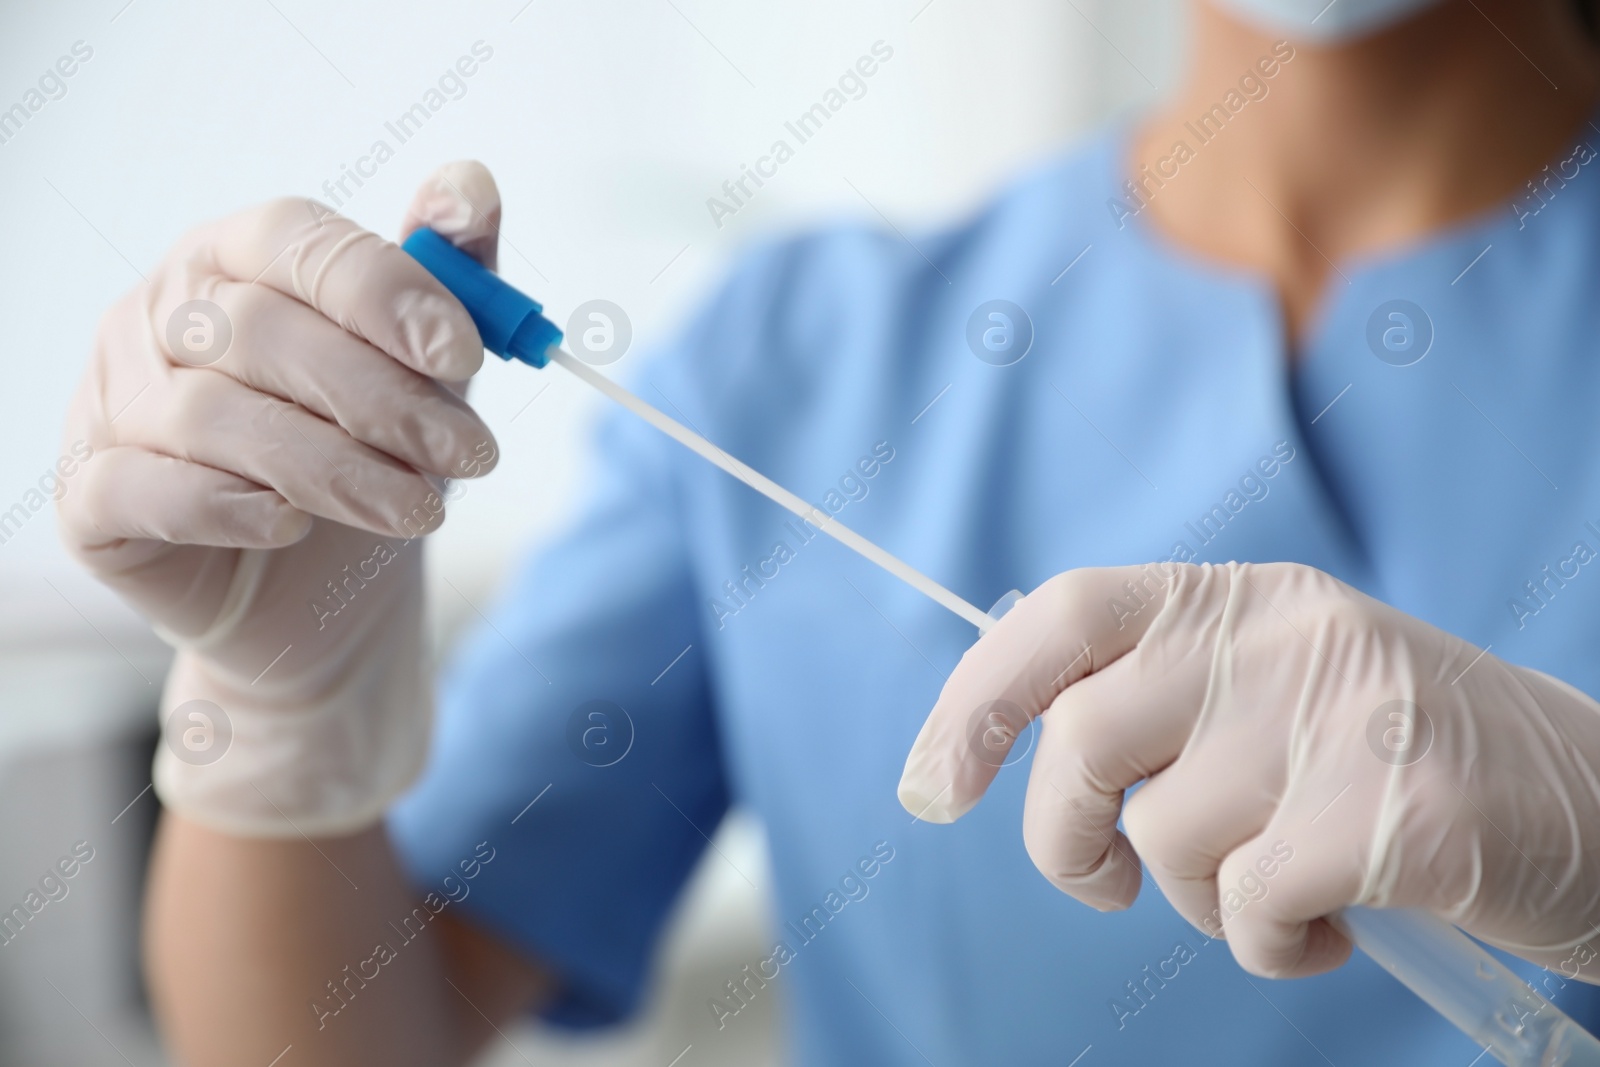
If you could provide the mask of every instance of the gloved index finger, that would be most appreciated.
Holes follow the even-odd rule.
[[[1139,566],[1077,569],[1056,576],[1017,603],[963,657],[941,691],[908,756],[897,794],[903,806],[914,816],[932,822],[953,822],[977,803],[994,778],[1013,742],[1069,685],[1105,667],[1133,649],[1159,612],[1173,583],[1171,565],[1151,564]]]
[[[469,314],[449,291],[402,249],[313,201],[291,197],[216,222],[208,243],[219,271],[230,279],[263,284],[309,305],[334,322],[422,374],[448,381],[465,380],[478,370],[483,360],[483,345]]]

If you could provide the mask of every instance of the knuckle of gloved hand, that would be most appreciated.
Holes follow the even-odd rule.
[[[270,256],[285,248],[302,242],[322,229],[331,226],[348,228],[354,225],[312,199],[296,196],[283,196],[266,201],[251,213],[247,234],[251,246]]]
[[[1027,596],[1015,610],[1019,617],[1026,613],[1030,623],[1070,640],[1077,637],[1080,641],[1091,628],[1091,618],[1104,608],[1104,571],[1100,568],[1079,568],[1053,575]]]
[[[145,341],[153,335],[146,320],[145,297],[142,286],[135,286],[115,300],[105,311],[98,322],[92,348],[97,363],[119,362],[130,359],[138,359],[146,349]]]
[[[179,235],[167,251],[157,268],[158,272],[166,273],[174,264],[195,261],[215,265],[217,242],[224,239],[225,229],[224,220],[211,219],[193,226]]]
[[[1314,583],[1325,577],[1325,573],[1314,567],[1302,563],[1285,561],[1271,561],[1269,562],[1237,562],[1228,564],[1236,573],[1257,582],[1265,582],[1271,584]]]
[[[1051,622],[1066,627],[1084,616],[1087,610],[1100,608],[1100,601],[1095,594],[1100,581],[1100,569],[1079,568],[1056,574],[1037,588],[1027,599],[1039,605],[1037,609]]]
[[[1102,770],[1115,763],[1126,744],[1126,730],[1114,713],[1099,709],[1076,708],[1073,714],[1045,714],[1041,723],[1050,753],[1055,753],[1051,771],[1072,774],[1075,779],[1107,792],[1111,791]]]
[[[1124,832],[1147,867],[1164,871],[1184,869],[1183,861],[1193,838],[1186,830],[1185,823],[1167,806],[1151,802],[1146,796],[1147,788],[1134,793],[1125,803],[1122,815]]]
[[[1301,563],[1275,562],[1273,563],[1244,565],[1244,572],[1252,575],[1257,587],[1276,602],[1280,602],[1285,598],[1293,602],[1330,606],[1342,603],[1358,606],[1361,598],[1351,588],[1321,569]]]
[[[168,362],[178,366],[209,366],[225,371],[238,362],[264,330],[274,328],[277,296],[263,283],[236,283],[212,274],[191,273],[181,284],[173,284],[163,297],[155,332]],[[172,317],[203,328],[205,333],[192,333],[181,324],[176,328],[168,328]],[[204,301],[211,306],[195,308],[190,301]],[[173,344],[182,346],[174,352]]]
[[[169,430],[171,439],[183,451],[179,458],[194,459],[194,446],[206,438],[215,435],[220,419],[225,419],[230,408],[228,382],[222,375],[208,369],[178,368],[168,378],[163,409],[157,418]]]
[[[169,316],[185,301],[202,294],[190,291],[199,288],[201,279],[216,272],[209,265],[212,260],[202,229],[188,233],[172,246],[152,271],[144,283],[134,286],[127,296],[139,307],[144,324],[151,336],[160,337],[164,335]]]
[[[1313,601],[1309,600],[1302,602],[1292,616],[1315,648],[1336,650],[1362,638],[1372,632],[1374,617],[1368,606],[1349,598],[1340,597],[1332,598],[1320,597]]]

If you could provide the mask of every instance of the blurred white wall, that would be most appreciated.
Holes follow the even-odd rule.
[[[152,269],[177,235],[195,223],[280,194],[320,196],[381,137],[396,153],[339,205],[347,216],[391,234],[414,185],[439,162],[476,156],[495,170],[506,202],[501,268],[561,322],[578,303],[601,297],[625,308],[635,330],[631,362],[668,334],[744,242],[839,213],[920,226],[963,212],[1012,169],[1057,148],[1104,117],[1149,98],[1171,81],[1181,31],[1177,0],[929,0],[715,3],[710,0],[503,0],[442,4],[266,0],[99,0],[51,4],[0,3],[0,111],[22,101],[60,56],[93,50],[51,98],[0,144],[0,367],[0,510],[19,500],[59,455],[61,418],[103,308]],[[53,513],[46,507],[0,547],[0,795],[43,807],[49,799],[33,790],[6,793],[40,757],[126,744],[146,728],[161,661],[137,622],[73,573],[56,544]],[[474,600],[486,597],[513,552],[549,533],[585,476],[583,433],[598,403],[571,380],[489,360],[473,396],[503,446],[500,469],[465,493],[431,548],[440,634],[471,609],[436,578],[442,574]],[[733,217],[716,226],[705,204],[880,39],[895,51],[852,102]],[[479,41],[493,54],[416,136],[401,145],[386,128]],[[48,832],[22,840],[0,829],[0,900],[24,892],[39,855],[60,851]],[[694,909],[714,906],[756,928],[760,900],[727,901],[710,874],[675,936],[677,974],[696,950]],[[123,880],[137,878],[138,863],[110,851]],[[734,838],[758,857],[759,831],[743,827]]]

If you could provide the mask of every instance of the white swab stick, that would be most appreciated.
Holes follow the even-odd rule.
[[[567,352],[553,346],[546,351],[550,359],[697,454],[817,528],[980,629],[985,629],[994,621],[989,615],[849,528],[830,515],[792,493],[671,418]]]

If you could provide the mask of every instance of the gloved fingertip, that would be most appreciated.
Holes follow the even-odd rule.
[[[970,809],[971,805],[959,806],[952,803],[953,789],[948,785],[940,789],[930,789],[924,784],[909,780],[909,776],[901,780],[897,790],[897,796],[904,809],[917,820],[939,824],[950,824]]]
[[[444,295],[412,290],[401,295],[397,312],[402,340],[413,368],[434,378],[446,381],[463,381],[473,376],[483,366],[484,348],[476,329],[464,309]]]
[[[1142,883],[1142,872],[1140,867],[1119,854],[1101,870],[1102,877],[1098,879],[1092,895],[1081,895],[1077,898],[1102,913],[1119,912],[1129,909],[1137,899]]]
[[[267,534],[271,547],[277,548],[286,547],[297,543],[309,535],[314,525],[314,518],[310,514],[286,505],[278,510],[271,528]]]
[[[1137,898],[1142,884],[1142,869],[1138,860],[1131,857],[1128,845],[1119,833],[1117,843],[1101,852],[1091,864],[1085,865],[1085,856],[1079,851],[1059,847],[1065,839],[1056,825],[1042,828],[1039,823],[1029,824],[1025,815],[1024,842],[1037,869],[1059,890],[1081,903],[1102,913],[1127,910]]]
[[[219,522],[208,531],[194,530],[198,538],[180,536],[168,538],[179,542],[197,539],[199,543],[225,545],[238,548],[269,550],[288,547],[304,539],[314,527],[314,517],[292,506],[274,491],[261,489],[239,492],[224,492],[218,499]]]
[[[1347,961],[1353,950],[1353,943],[1325,919],[1315,919],[1308,925],[1306,932],[1306,943],[1299,960],[1292,970],[1293,976],[1310,976],[1335,969]]]
[[[485,165],[475,159],[446,163],[427,178],[414,196],[402,227],[402,238],[412,230],[424,226],[434,229],[492,269],[496,266],[496,253],[501,212],[500,194],[491,173]]]
[[[441,528],[445,520],[445,510],[442,505],[436,508],[428,505],[423,505],[390,520],[388,534],[408,541],[420,537],[429,535]]]
[[[1231,947],[1236,959],[1245,970],[1260,977],[1278,979],[1308,977],[1324,973],[1340,966],[1349,958],[1353,949],[1352,943],[1324,919],[1316,919],[1298,928],[1274,929],[1265,937],[1254,931],[1242,932],[1234,938]]]
[[[907,757],[896,793],[908,813],[921,820],[938,823],[954,822],[973,808],[981,797],[988,780],[974,783],[971,768],[963,766],[960,756],[951,752],[949,746],[936,733],[922,735]]]

